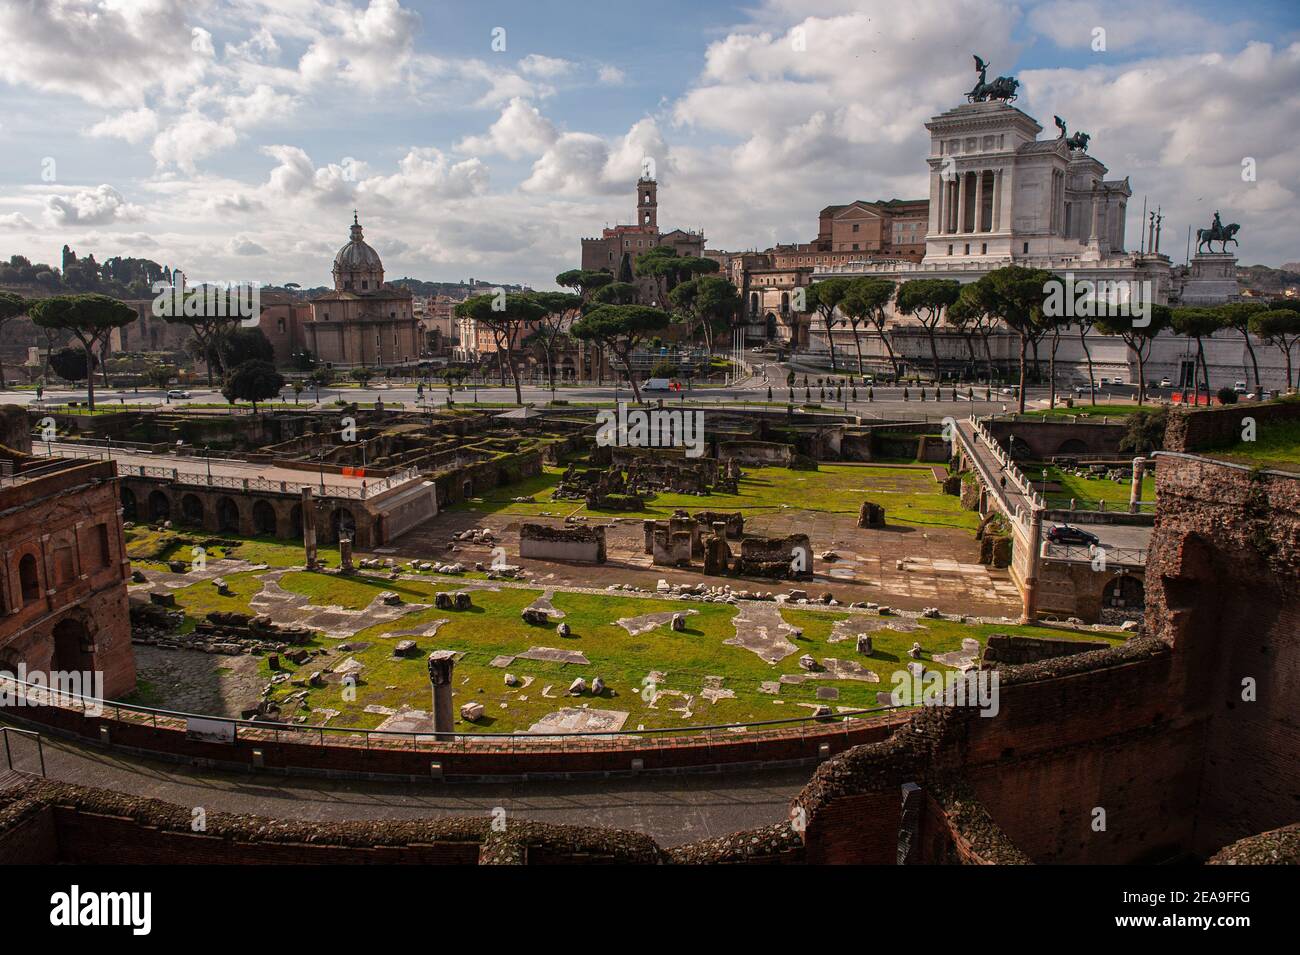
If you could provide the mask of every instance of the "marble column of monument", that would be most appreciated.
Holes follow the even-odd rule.
[[[435,737],[439,739],[451,738],[454,726],[453,691],[451,683],[455,659],[454,650],[438,650],[430,653],[427,662],[429,678],[432,686],[432,711]]]

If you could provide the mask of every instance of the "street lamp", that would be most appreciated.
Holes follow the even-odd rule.
[[[207,482],[209,486],[212,484],[212,477],[210,459],[210,446],[205,445],[204,449],[205,455],[205,461],[207,473]]]

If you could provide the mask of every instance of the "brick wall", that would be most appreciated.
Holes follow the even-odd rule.
[[[1161,454],[1156,487],[1161,501],[1147,565],[1148,631],[1173,646],[1180,665],[1175,675],[1185,702],[1208,720],[1194,850],[1202,854],[1254,833],[1292,823],[1300,814],[1295,795],[1300,792],[1300,726],[1294,692],[1300,681],[1300,476],[1289,477],[1177,454]],[[1244,680],[1253,682],[1255,701],[1243,700]]]
[[[1206,409],[1193,410],[1183,407],[1172,407],[1169,411],[1163,446],[1165,450],[1179,452],[1192,452],[1223,447],[1240,442],[1242,433],[1242,418],[1253,417],[1258,429],[1266,428],[1270,423],[1300,421],[1300,401],[1290,400],[1278,402],[1259,403],[1249,402]]]

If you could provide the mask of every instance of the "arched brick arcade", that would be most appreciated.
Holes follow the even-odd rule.
[[[1132,574],[1120,574],[1108,583],[1103,593],[1102,602],[1103,609],[1138,610],[1145,607],[1145,590],[1143,581]]]
[[[229,532],[236,533],[240,532],[240,511],[238,505],[232,497],[222,496],[217,499],[216,506],[217,531],[222,532]]]
[[[191,493],[181,495],[180,504],[180,511],[181,519],[187,524],[203,527],[205,522],[205,510],[203,501],[198,495]]]
[[[268,501],[261,498],[253,502],[252,511],[252,527],[254,534],[261,536],[276,536],[279,523],[275,507]]]
[[[160,523],[171,518],[171,503],[167,494],[161,490],[154,490],[148,496],[148,515],[151,523]]]

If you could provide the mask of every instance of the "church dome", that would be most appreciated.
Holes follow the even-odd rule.
[[[383,283],[383,268],[381,260],[374,248],[364,241],[362,228],[354,211],[354,222],[350,230],[350,239],[336,254],[333,265],[336,290],[369,291],[377,290]]]

